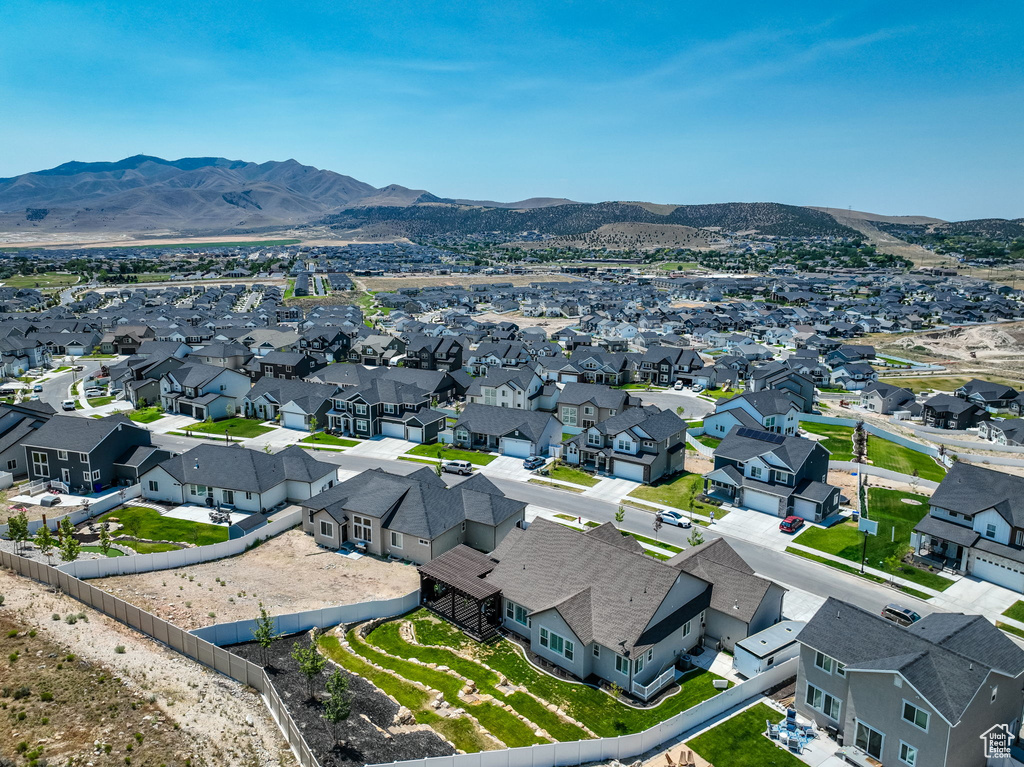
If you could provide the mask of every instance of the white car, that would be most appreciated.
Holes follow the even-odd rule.
[[[675,383],[673,388],[677,391],[681,391],[684,387],[682,380],[677,380]]]
[[[685,529],[688,529],[692,526],[690,520],[682,515],[681,513],[673,511],[666,511],[661,513],[662,520],[664,524],[670,525]]]

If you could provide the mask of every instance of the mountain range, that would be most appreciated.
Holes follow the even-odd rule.
[[[634,224],[640,232],[658,226],[661,237],[693,237],[693,230],[743,232],[783,236],[851,235],[878,232],[881,225],[905,224],[916,228],[946,225],[942,220],[923,216],[893,217],[837,209],[806,207],[767,202],[694,205],[665,205],[642,202],[581,203],[561,198],[537,197],[515,202],[442,198],[427,191],[394,184],[378,188],[351,177],[291,161],[257,163],[213,157],[199,157],[170,160],[138,154],[115,162],[69,162],[50,169],[0,179],[0,231],[220,234],[255,232],[317,224],[358,235],[423,237],[482,234],[511,240],[527,231],[562,237],[577,237],[613,225]]]

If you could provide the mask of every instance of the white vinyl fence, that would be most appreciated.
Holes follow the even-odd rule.
[[[417,759],[391,763],[403,767],[562,767],[596,761],[625,760],[631,759],[699,727],[713,719],[747,702],[797,674],[798,658],[792,658],[759,675],[727,690],[642,732],[616,737],[546,744],[477,753]],[[385,767],[384,763],[371,767]]]
[[[127,500],[139,497],[141,493],[141,485],[136,484],[116,489],[107,494],[90,500],[89,508],[59,515],[60,507],[53,507],[56,515],[47,517],[47,525],[52,531],[56,531],[61,520],[65,517],[70,517],[72,524],[77,525],[90,518],[115,508]],[[29,534],[34,535],[42,526],[42,519],[29,521]],[[8,532],[8,525],[3,523],[0,527],[0,537],[6,537]]]
[[[938,456],[938,449],[933,446],[922,444],[906,437],[886,430],[864,421],[864,428],[870,434],[895,443],[912,450],[934,457]],[[856,419],[842,418],[809,414],[799,414],[799,421],[804,422],[840,425],[854,427],[859,423]]]
[[[866,476],[874,476],[892,481],[904,482],[909,484],[916,483],[921,489],[935,490],[940,483],[871,465],[844,461],[829,461],[829,468],[833,470],[859,472]]]
[[[120,557],[80,560],[60,565],[59,569],[77,578],[87,579],[147,572],[175,568],[207,562],[241,554],[258,541],[272,537],[300,523],[301,519],[301,509],[295,509],[245,536],[214,544],[170,551]]]

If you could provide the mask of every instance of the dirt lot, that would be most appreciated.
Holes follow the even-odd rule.
[[[508,283],[514,286],[525,286],[535,282],[569,282],[578,280],[574,276],[558,273],[542,273],[538,274],[512,275],[507,274],[481,275],[457,274],[428,276],[376,277],[365,277],[353,278],[355,283],[373,291],[392,291],[400,287],[464,286],[478,284]]]
[[[0,571],[0,591],[5,598],[0,615],[4,653],[20,652],[18,660],[0,669],[0,681],[5,688],[29,687],[30,694],[15,702],[13,695],[2,700],[11,715],[0,720],[0,755],[11,759],[23,740],[29,753],[41,744],[43,757],[51,764],[136,765],[178,767],[185,765],[242,765],[252,767],[295,764],[294,759],[260,698],[238,684],[187,659],[74,600],[9,571]],[[72,624],[63,619],[50,620],[52,616],[86,615]],[[38,633],[8,637],[7,632],[14,629]],[[43,700],[43,692],[52,694],[54,700]],[[22,709],[26,718],[17,720]],[[111,745],[109,755],[102,746]]]
[[[475,317],[483,322],[513,322],[521,328],[535,327],[544,329],[549,335],[565,328],[576,325],[581,321],[579,317],[572,318],[558,317],[526,317],[519,311],[500,314],[485,312]]]
[[[273,615],[405,595],[418,587],[418,575],[412,566],[383,562],[370,557],[351,560],[319,547],[299,529],[292,529],[239,556],[194,566],[142,574],[96,579],[91,583],[188,630],[216,623],[251,619],[257,616],[260,601]]]

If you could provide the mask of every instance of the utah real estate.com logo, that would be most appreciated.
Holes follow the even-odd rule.
[[[984,755],[986,759],[1010,758],[1010,747],[1015,737],[1008,725],[1004,724],[994,726],[984,733],[979,736],[983,741],[984,747]]]

